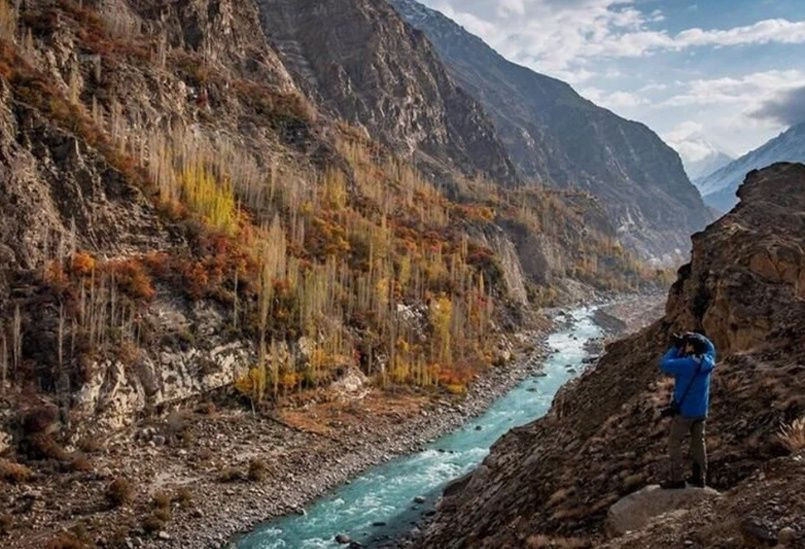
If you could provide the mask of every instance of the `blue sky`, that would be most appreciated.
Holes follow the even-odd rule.
[[[713,148],[738,156],[754,148],[787,128],[802,111],[804,94],[796,91],[805,87],[805,0],[423,0],[426,5],[438,9],[481,37],[508,59],[569,82],[583,95],[625,117],[646,123],[679,151],[685,160],[696,160]]]

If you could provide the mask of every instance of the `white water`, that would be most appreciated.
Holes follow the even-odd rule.
[[[335,535],[344,534],[369,547],[407,531],[425,511],[431,508],[440,491],[446,483],[470,471],[482,461],[495,441],[513,427],[525,424],[546,414],[558,388],[583,369],[584,344],[602,334],[592,320],[593,309],[583,308],[572,312],[573,324],[549,336],[547,345],[556,350],[544,362],[543,375],[529,377],[493,404],[486,413],[470,421],[462,428],[438,439],[421,452],[399,458],[373,468],[310,505],[304,515],[287,516],[264,524],[235,542],[239,549],[303,549],[343,547],[334,541]],[[416,496],[428,496],[425,504],[413,503]]]

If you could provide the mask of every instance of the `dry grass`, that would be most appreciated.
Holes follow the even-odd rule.
[[[261,459],[256,458],[250,461],[249,465],[248,476],[249,479],[255,482],[261,482],[265,480],[267,476],[268,470],[267,464]]]
[[[154,494],[152,502],[154,508],[161,509],[170,508],[172,503],[173,499],[169,493],[163,492],[158,493]]]
[[[8,513],[0,514],[0,535],[8,534],[11,530],[14,524],[14,519],[12,515]]]
[[[792,453],[805,449],[805,417],[801,417],[789,423],[789,425],[781,427],[778,438],[782,445],[788,449]]]
[[[217,478],[218,481],[224,483],[229,483],[238,481],[243,479],[243,472],[237,467],[229,466],[224,468],[218,473]]]
[[[151,533],[159,531],[163,529],[166,525],[166,521],[162,519],[155,514],[148,514],[142,521],[141,526],[146,532]]]
[[[9,483],[19,483],[27,481],[33,473],[31,469],[24,465],[4,459],[0,459],[0,478]]]
[[[75,535],[69,532],[60,532],[50,539],[44,544],[44,549],[85,549],[90,546],[81,540]]]
[[[14,40],[17,26],[17,15],[15,9],[9,4],[7,0],[0,0],[0,39],[4,39],[12,41]]]
[[[82,452],[75,452],[71,458],[69,467],[72,471],[81,472],[89,472],[93,470],[93,465],[90,459]]]
[[[134,494],[134,489],[130,481],[125,478],[120,477],[113,480],[108,486],[105,493],[106,499],[112,507],[118,507],[129,503],[133,500]]]

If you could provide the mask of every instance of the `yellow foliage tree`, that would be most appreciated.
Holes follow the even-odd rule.
[[[453,307],[452,300],[448,297],[443,295],[433,299],[430,305],[430,320],[436,342],[436,354],[435,359],[442,364],[446,365],[450,364],[452,360],[451,353],[451,324]]]
[[[267,378],[265,365],[263,364],[250,369],[242,376],[235,381],[235,388],[244,395],[249,398],[252,406],[252,412],[255,408],[255,405],[263,400],[265,393]]]
[[[182,172],[180,178],[183,197],[193,211],[199,214],[211,225],[229,235],[234,235],[237,227],[237,207],[231,184],[227,181],[219,183],[214,175],[201,165],[186,167]]]

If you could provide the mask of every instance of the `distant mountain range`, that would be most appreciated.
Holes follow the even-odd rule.
[[[745,178],[747,173],[753,170],[763,168],[780,161],[799,162],[805,161],[805,122],[794,126],[763,145],[715,171],[709,175],[695,181],[706,203],[710,206],[721,211],[727,211],[733,207],[737,201],[736,191]]]
[[[570,85],[508,61],[481,40],[447,17],[412,0],[388,0],[408,23],[423,32],[438,53],[450,74],[460,87],[481,104],[491,119],[497,133],[518,171],[526,181],[537,181],[560,188],[582,188],[598,198],[617,228],[622,241],[645,256],[654,257],[686,251],[689,247],[689,234],[701,230],[713,217],[685,173],[679,155],[643,124],[626,120],[580,96]]]
[[[685,160],[683,155],[683,163],[687,174],[693,184],[698,187],[698,182],[709,175],[733,161],[736,158],[724,152],[705,140],[701,140],[698,144],[706,148],[708,152],[704,155],[695,160]]]

